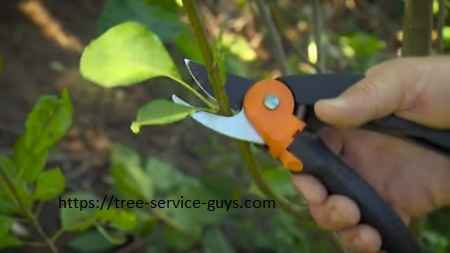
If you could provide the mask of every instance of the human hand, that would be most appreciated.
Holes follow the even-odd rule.
[[[369,121],[392,114],[433,128],[450,128],[450,57],[431,57],[427,58],[408,58],[392,60],[371,68],[366,74],[365,78],[335,99],[319,101],[315,106],[316,115],[323,121],[340,129],[325,129],[319,134],[330,148],[341,156],[348,165],[353,168],[374,187],[377,192],[396,210],[405,223],[409,223],[411,218],[423,215],[436,208],[450,204],[450,159],[443,155],[401,139],[365,130],[349,129],[361,125]],[[360,224],[360,211],[355,202],[343,195],[328,195],[324,186],[316,179],[309,175],[301,174],[292,177],[296,188],[303,194],[309,205],[310,212],[318,225],[326,229],[338,231],[345,245],[357,251],[368,252],[378,252],[382,244],[380,234],[371,226]]]

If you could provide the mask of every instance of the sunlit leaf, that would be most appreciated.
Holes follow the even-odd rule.
[[[313,64],[316,64],[318,60],[318,53],[317,44],[313,41],[312,41],[308,44],[308,48],[307,49],[309,62]]]
[[[87,79],[107,88],[130,85],[158,76],[164,76],[179,80],[181,79],[173,62],[166,49],[158,37],[145,26],[135,22],[126,22],[113,27],[108,30],[98,38],[91,42],[84,50],[81,58],[80,67],[81,74]]]
[[[166,100],[158,99],[159,100],[154,100],[148,103],[139,109],[136,120],[132,123],[131,128],[132,131],[137,134],[142,126],[151,125],[156,125],[167,124],[175,122],[183,119],[187,117],[197,109],[173,103]]]
[[[48,200],[56,197],[64,191],[65,185],[65,178],[60,169],[56,168],[42,172],[38,177],[36,184],[36,189],[33,195],[34,198],[40,200]]]

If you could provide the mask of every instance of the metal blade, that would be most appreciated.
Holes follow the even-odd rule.
[[[294,95],[297,104],[302,105],[313,105],[320,99],[332,98],[338,96],[349,87],[364,77],[360,74],[341,73],[339,74],[324,74],[302,75],[293,75],[279,78],[279,80],[286,84],[290,88]],[[227,75],[227,80],[225,86],[226,91],[233,109],[240,110],[243,99],[248,88],[255,83],[254,81],[234,75]],[[186,65],[193,78],[201,88],[211,94],[212,90],[210,86],[206,69],[203,65],[187,60]]]
[[[245,94],[249,87],[251,87],[256,81],[234,75],[229,74],[225,83],[225,89],[228,96],[231,108],[236,111],[240,111]],[[188,70],[195,82],[208,96],[213,98],[213,91],[211,86],[209,83],[208,74],[206,69],[203,65],[199,64],[185,58],[185,64]]]
[[[266,143],[264,141],[250,123],[245,115],[245,113],[242,109],[240,112],[233,116],[229,117],[221,116],[206,112],[202,112],[202,111],[191,114],[191,117],[198,122],[208,128],[226,136],[236,139],[250,142],[262,145]],[[172,95],[172,99],[175,103],[187,106],[192,106],[188,103],[175,95]]]

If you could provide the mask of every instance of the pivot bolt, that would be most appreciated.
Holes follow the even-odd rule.
[[[264,100],[264,104],[266,108],[270,110],[274,110],[279,106],[280,102],[278,97],[273,95],[267,95]]]

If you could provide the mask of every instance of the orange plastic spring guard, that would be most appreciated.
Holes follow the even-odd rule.
[[[303,163],[289,151],[287,149],[294,139],[295,135],[303,131],[306,124],[293,114],[295,104],[293,96],[288,87],[281,82],[276,80],[262,80],[253,85],[247,92],[244,101],[244,109],[247,117],[268,146],[271,154],[282,162],[282,164],[293,172],[300,172],[303,168]]]

